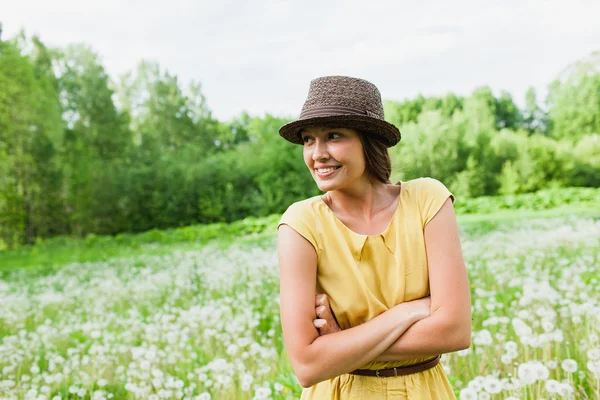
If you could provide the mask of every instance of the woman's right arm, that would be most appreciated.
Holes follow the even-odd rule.
[[[317,254],[312,244],[289,226],[284,224],[278,228],[278,250],[280,273],[280,311],[284,343],[294,371],[302,387],[307,388],[320,382],[352,371],[375,359],[387,349],[414,323],[427,316],[415,311],[415,308],[403,302],[363,324],[349,329],[322,336],[313,325],[313,321],[316,317],[315,308],[317,265]]]

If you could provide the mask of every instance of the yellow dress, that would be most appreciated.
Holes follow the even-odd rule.
[[[343,224],[319,195],[292,204],[282,216],[278,225],[287,224],[308,240],[316,249],[318,255],[316,291],[328,295],[331,308],[341,328],[346,329],[362,324],[400,303],[421,298],[429,295],[429,279],[423,227],[435,216],[449,195],[454,202],[454,196],[441,181],[426,177],[400,182],[401,188],[397,210],[385,231],[378,235],[365,235],[356,233]],[[408,375],[385,378],[344,374],[319,383],[303,390],[301,400],[344,400],[377,399],[437,400],[456,399],[442,365],[438,365],[425,371]],[[402,361],[371,361],[360,369],[379,369],[412,364],[431,359],[431,357]]]

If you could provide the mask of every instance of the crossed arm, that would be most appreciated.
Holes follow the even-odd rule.
[[[450,199],[448,198],[436,215],[426,226],[424,231],[429,271],[431,308],[428,316],[421,315],[411,302],[399,304],[362,325],[322,336],[312,323],[315,317],[315,295],[317,254],[309,242],[288,226],[281,225],[278,236],[278,247],[280,270],[280,308],[284,342],[294,370],[302,387],[309,387],[317,383],[354,370],[371,361],[391,361],[433,356],[470,347],[471,335],[471,302],[467,276],[461,250],[455,213]]]
[[[424,232],[429,270],[429,279],[431,298],[431,309],[430,316],[417,322],[409,327],[392,345],[375,359],[379,361],[393,361],[425,357],[461,350],[469,347],[471,343],[471,300],[467,273],[461,250],[457,222],[451,202],[448,198],[438,213],[426,226]]]

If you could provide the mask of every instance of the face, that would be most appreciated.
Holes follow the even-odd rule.
[[[324,192],[346,187],[362,179],[366,179],[365,162],[362,143],[357,130],[346,128],[308,127],[301,132],[304,160],[320,190]],[[336,168],[331,171],[331,167]]]

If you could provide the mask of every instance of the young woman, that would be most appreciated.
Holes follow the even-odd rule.
[[[283,125],[278,132],[288,141],[303,146],[304,161],[320,190],[327,193],[294,203],[284,213],[278,226],[278,247],[280,270],[280,313],[285,346],[294,370],[303,390],[301,399],[436,399],[456,399],[439,359],[441,354],[468,348],[471,342],[471,301],[468,282],[453,205],[454,196],[440,181],[430,178],[418,178],[393,185],[390,181],[391,165],[388,149],[400,141],[400,131],[385,120],[379,90],[367,80],[342,76],[328,76],[312,80],[299,120]]]

